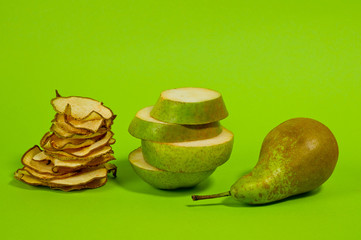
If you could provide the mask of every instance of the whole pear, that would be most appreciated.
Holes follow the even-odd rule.
[[[243,176],[231,186],[230,191],[223,193],[211,195],[201,196],[196,195],[192,196],[193,200],[205,199],[228,196],[230,195],[239,201],[251,204],[262,204],[277,201],[295,195],[307,192],[317,188],[325,182],[331,175],[337,162],[338,156],[338,147],[336,139],[330,130],[323,124],[315,120],[307,118],[295,118],[284,122],[271,130],[265,138],[262,145],[259,159],[256,165],[249,174]]]

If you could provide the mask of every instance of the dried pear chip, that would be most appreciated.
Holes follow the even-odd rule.
[[[83,129],[93,132],[97,132],[102,125],[103,125],[104,121],[103,119],[97,119],[85,121],[73,119],[70,117],[67,118],[67,123],[74,128]]]
[[[53,99],[52,98],[51,103],[55,111],[59,113],[64,113],[68,104],[71,108],[71,116],[76,119],[84,119],[89,116],[92,112],[95,112],[102,116],[105,119],[110,119],[113,115],[112,111],[108,108],[106,107],[100,102],[93,99],[82,97],[57,97]]]
[[[77,174],[67,178],[57,179],[53,179],[48,182],[49,186],[69,186],[82,185],[88,183],[93,180],[100,178],[103,178],[107,176],[107,170],[104,166],[99,168],[93,169],[83,169],[78,173]]]
[[[107,178],[105,176],[104,178],[96,179],[86,184],[82,185],[73,186],[59,187],[52,187],[52,189],[56,189],[64,191],[70,191],[77,190],[88,189],[92,189],[97,188],[103,186],[107,182]]]
[[[66,138],[81,139],[85,139],[92,138],[97,136],[102,135],[107,132],[107,128],[103,127],[98,130],[98,132],[92,133],[88,135],[82,135],[71,133],[68,132],[59,126],[57,122],[53,123],[50,129],[53,132],[60,138]]]
[[[36,186],[48,186],[52,188],[53,189],[57,189],[65,191],[77,190],[84,189],[88,189],[100,187],[104,185],[107,181],[107,177],[97,178],[88,182],[84,184],[77,185],[71,186],[57,185],[53,185],[46,182],[40,180],[30,174],[25,170],[21,169],[20,169],[15,172],[15,178],[28,184]]]
[[[92,159],[80,160],[65,160],[65,161],[58,159],[54,159],[53,163],[55,168],[56,167],[61,168],[61,167],[66,168],[76,168],[81,167],[94,166],[102,164],[115,159],[113,155],[109,154],[104,154],[103,156],[96,158]]]
[[[58,150],[71,149],[77,149],[89,146],[93,144],[105,136],[98,136],[93,138],[87,139],[80,139],[64,138],[60,138],[55,135],[55,134],[53,134],[44,141],[41,141],[41,147],[47,150],[54,151]]]
[[[111,145],[115,143],[117,141],[113,138],[109,140],[108,144]]]
[[[79,148],[91,145],[104,136],[101,135],[91,138],[78,139],[68,138],[60,138],[54,134],[49,138],[49,140],[51,145],[54,149],[59,150],[66,149],[70,149]]]
[[[33,169],[28,167],[24,167],[23,169],[25,170],[33,176],[43,181],[48,181],[53,179],[57,179],[66,178],[77,174],[77,172],[76,171],[63,173],[59,174],[60,173],[54,173],[52,170],[51,173],[41,173]]]
[[[94,150],[98,148],[100,148],[108,144],[111,139],[113,135],[114,134],[110,131],[108,131],[104,138],[103,138],[91,145],[80,149],[78,149],[72,150],[74,149],[68,150],[63,150],[66,152],[74,156],[78,157],[82,157],[87,155]]]
[[[63,151],[49,151],[45,150],[45,153],[48,155],[61,160],[80,160],[93,159],[101,156],[107,153],[113,153],[112,150],[113,149],[109,146],[104,146],[102,147],[97,149],[87,155],[86,155],[82,157],[77,157]]]
[[[83,135],[87,135],[92,134],[92,132],[88,130],[80,128],[77,128],[71,125],[66,121],[66,117],[65,114],[56,114],[55,119],[51,122],[58,123],[56,124],[67,132],[75,134]]]
[[[43,185],[43,183],[41,181],[34,177],[29,174],[26,170],[22,169],[18,169],[15,173],[14,176],[15,178],[28,184],[36,186]]]
[[[41,173],[53,173],[52,169],[53,167],[53,165],[50,160],[46,159],[43,159],[43,161],[34,161],[33,158],[42,152],[40,148],[36,145],[35,146],[28,150],[23,156],[21,160],[21,161],[23,165],[36,170],[37,171]]]

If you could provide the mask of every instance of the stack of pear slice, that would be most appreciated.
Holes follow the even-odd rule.
[[[157,188],[164,189],[172,189],[192,187],[209,177],[215,170],[219,166],[225,163],[229,158],[231,154],[233,145],[233,134],[228,130],[221,126],[219,121],[229,116],[220,93],[212,90],[201,88],[180,88],[167,90],[162,92],[160,98],[154,106],[147,107],[138,111],[131,123],[128,130],[131,135],[137,138],[141,139],[141,147],[130,153],[129,160],[134,170],[144,181]]]
[[[107,173],[111,171],[115,177],[116,171],[116,166],[107,162],[115,159],[113,153],[111,145],[115,143],[111,129],[113,121],[116,117],[109,108],[105,107],[102,103],[89,98],[77,97],[61,97],[57,92],[57,97],[51,101],[53,108],[57,112],[50,128],[51,132],[46,132],[40,142],[41,148],[36,145],[30,149],[23,155],[22,160],[23,168],[16,171],[15,178],[31,185],[47,186],[54,189],[59,189],[65,191],[77,190],[89,188],[96,188],[104,185],[107,181]]]

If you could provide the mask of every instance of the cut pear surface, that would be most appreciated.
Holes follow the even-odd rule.
[[[106,107],[100,102],[93,99],[81,97],[57,97],[53,99],[52,98],[51,103],[55,111],[59,113],[64,113],[66,110],[68,104],[71,109],[71,116],[76,119],[84,119],[91,115],[94,111],[100,115],[105,119],[110,119],[113,115],[112,111]]]
[[[186,142],[166,143],[155,142],[153,141],[142,140],[142,147],[145,160],[150,164],[160,169],[173,172],[196,172],[212,170],[226,162],[229,158],[231,154],[233,145],[233,133],[223,127],[222,133],[215,137],[203,140],[191,141]]]
[[[128,130],[130,134],[139,139],[155,141],[160,142],[180,142],[197,140],[211,138],[216,136],[221,133],[222,129],[219,122],[215,122],[207,124],[197,125],[183,125],[168,123],[157,120],[150,116],[153,106],[149,106],[138,111],[131,123]]]
[[[190,173],[170,172],[159,169],[147,163],[144,159],[141,148],[138,148],[129,154],[129,161],[134,170],[144,181],[153,186],[157,188],[164,189],[172,189],[192,187],[196,185],[205,179],[213,173],[215,169],[209,170],[209,171]]]
[[[151,112],[150,115],[154,118],[164,122],[179,124],[192,125],[205,124],[219,121],[227,117],[228,113],[223,100],[222,95],[218,92],[212,90],[201,88],[179,88],[177,89],[171,89],[162,92],[157,102]]]

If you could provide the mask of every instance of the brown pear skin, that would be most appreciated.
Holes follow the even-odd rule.
[[[230,191],[218,194],[201,196],[197,195],[192,196],[192,200],[197,200],[220,197],[231,196],[242,202],[250,204],[264,204],[280,200],[295,195],[311,191],[322,185],[331,175],[336,165],[338,157],[338,147],[336,139],[330,130],[323,124],[315,120],[307,118],[295,118],[284,122],[269,132],[263,142],[258,162],[250,173],[242,177],[232,185]]]

